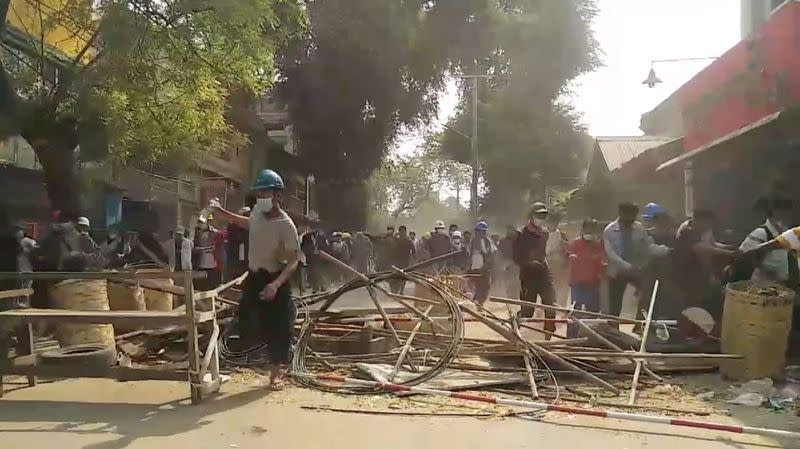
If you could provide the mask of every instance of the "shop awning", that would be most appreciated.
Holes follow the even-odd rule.
[[[656,171],[660,171],[689,160],[700,154],[708,151],[723,144],[727,143],[739,137],[759,129],[778,120],[785,111],[778,111],[764,117],[741,128],[688,152],[663,163],[657,167]]]

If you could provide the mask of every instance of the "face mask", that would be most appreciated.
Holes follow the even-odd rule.
[[[543,227],[545,224],[546,223],[544,219],[534,218],[533,221],[534,224],[539,227]]]
[[[787,230],[788,229],[785,223],[785,221],[781,220],[772,220],[772,224],[780,231],[782,232]]]
[[[590,234],[583,234],[582,236],[583,240],[589,241],[593,241],[594,240],[594,236]]]
[[[273,199],[271,198],[258,198],[257,201],[257,207],[262,210],[267,211],[271,210],[273,207]]]
[[[436,232],[441,235],[447,234],[445,233],[447,232],[443,229],[437,229]]]

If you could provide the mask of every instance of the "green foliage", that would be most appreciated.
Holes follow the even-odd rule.
[[[36,55],[15,55],[16,60],[27,59],[27,64],[19,64],[7,53],[1,54],[3,67],[9,72],[18,95],[20,132],[30,141],[42,137],[35,127],[26,126],[31,115],[37,115],[36,120],[62,121],[66,116],[78,124],[72,131],[91,141],[97,135],[103,136],[100,146],[107,147],[113,157],[121,162],[161,159],[178,154],[187,162],[202,152],[216,152],[239,140],[237,133],[226,121],[226,101],[233,90],[262,93],[270,86],[275,76],[273,61],[277,49],[286,43],[289,37],[303,26],[304,10],[298,0],[105,0],[94,3],[92,14],[97,20],[91,58],[83,65],[76,65],[75,73],[66,74],[48,85],[25,68],[47,65]],[[86,10],[65,7],[58,25],[77,20]],[[30,104],[43,105],[34,109]]]
[[[375,172],[369,181],[369,190],[371,194],[371,208],[376,216],[380,216],[395,221],[402,217],[414,217],[419,211],[421,206],[440,203],[440,196],[444,189],[463,189],[467,186],[468,167],[450,160],[444,159],[434,150],[408,158],[391,158],[384,163],[381,169]],[[455,210],[459,209],[461,205],[453,204]]]
[[[569,80],[598,66],[597,46],[588,27],[595,12],[593,0],[569,0],[554,2],[527,0],[499,3],[497,8],[487,14],[486,23],[493,31],[486,33],[488,41],[481,46],[491,50],[480,58],[476,57],[476,67],[463,67],[468,72],[476,71],[493,75],[489,81],[482,81],[480,90],[478,151],[488,194],[483,200],[483,214],[514,219],[532,195],[543,199],[544,187],[550,185],[573,185],[576,178],[582,176],[588,155],[585,130],[576,111],[561,99],[568,93]],[[439,139],[442,152],[457,160],[467,161],[471,156],[462,136],[447,131]],[[459,112],[449,127],[463,131],[470,129],[472,117],[471,95],[464,95]],[[470,93],[471,84],[464,83],[464,93]]]

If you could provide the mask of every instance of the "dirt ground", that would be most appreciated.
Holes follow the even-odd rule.
[[[683,448],[800,447],[800,442],[780,441],[765,438],[662,425],[577,416],[561,413],[549,413],[535,421],[516,417],[501,417],[509,408],[439,398],[345,397],[292,387],[282,392],[269,393],[255,373],[239,374],[223,386],[223,393],[197,406],[188,404],[186,384],[170,382],[142,382],[120,383],[104,380],[72,380],[44,383],[34,388],[26,388],[22,379],[11,380],[11,390],[0,402],[0,448],[115,449],[152,449],[170,447],[200,449],[285,447],[290,448],[326,447],[335,448],[425,448],[548,447],[595,447],[612,449],[659,448]],[[800,419],[792,413],[777,414],[767,411],[736,408],[731,416],[716,414],[696,419],[800,430]],[[671,406],[693,408],[712,407],[719,413],[726,404],[705,404],[693,398],[693,388],[703,391],[716,388],[721,391],[726,387],[710,377],[689,379],[690,386],[657,394],[648,392],[647,396]],[[431,417],[377,416],[305,409],[304,406],[341,408],[393,412],[422,411],[428,413],[494,413],[489,417]]]
[[[35,388],[27,388],[24,378],[6,378],[6,396],[0,400],[0,449],[34,448],[81,449],[159,449],[167,447],[191,449],[260,448],[271,447],[294,448],[322,447],[355,449],[428,448],[521,448],[530,447],[624,449],[673,449],[680,444],[681,449],[752,448],[788,447],[800,449],[800,441],[779,441],[767,438],[681,427],[589,417],[553,412],[528,418],[507,416],[510,408],[464,401],[419,396],[403,399],[386,396],[355,397],[327,394],[295,387],[270,394],[257,373],[237,373],[223,387],[221,394],[193,407],[188,401],[188,385],[174,382],[119,382],[86,379],[43,382]],[[725,402],[732,396],[718,375],[667,378],[667,386],[645,390],[637,404],[711,412],[710,416],[679,415],[683,418],[800,431],[800,418],[791,411],[777,413],[761,408],[731,407]],[[339,408],[388,413],[409,412],[475,414],[463,417],[378,415],[335,412],[318,408]],[[356,294],[343,298],[338,307],[368,307],[369,299]],[[490,337],[495,334],[470,322],[466,333],[472,337]],[[709,402],[699,400],[697,394],[714,391],[716,396]],[[621,410],[644,414],[664,414],[655,411]],[[527,338],[540,339],[535,331],[525,331]],[[506,306],[492,305],[495,313],[502,313]],[[589,405],[563,401],[563,405],[582,407]],[[624,396],[603,401],[626,402]],[[636,306],[627,300],[626,311]]]

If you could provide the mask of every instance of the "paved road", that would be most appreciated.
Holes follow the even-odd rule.
[[[169,382],[116,383],[104,380],[70,380],[13,391],[0,401],[0,448],[113,449],[151,449],[174,448],[197,449],[327,448],[368,449],[419,448],[526,448],[673,449],[711,449],[755,447],[800,447],[788,444],[784,446],[767,439],[690,429],[551,414],[542,423],[513,418],[413,418],[312,411],[301,409],[302,405],[320,405],[353,408],[391,410],[398,405],[395,399],[342,397],[294,388],[268,395],[264,388],[253,388],[258,379],[246,378],[224,385],[225,394],[195,407],[186,403],[186,385]],[[442,410],[441,406],[425,405],[427,411]]]

